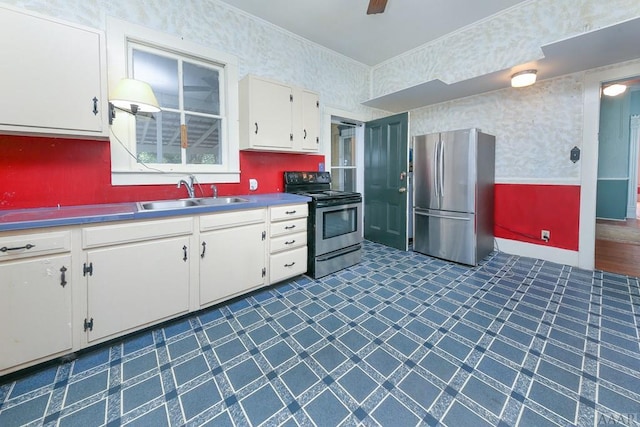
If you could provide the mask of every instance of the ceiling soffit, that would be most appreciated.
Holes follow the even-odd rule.
[[[511,74],[526,69],[536,69],[538,80],[542,80],[640,58],[640,50],[637,43],[640,38],[640,17],[554,42],[541,47],[544,58],[462,81],[447,83],[437,79],[365,101],[363,105],[391,112],[402,112],[439,103],[509,87]]]

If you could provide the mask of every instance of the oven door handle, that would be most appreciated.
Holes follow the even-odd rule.
[[[362,249],[362,244],[358,244],[353,246],[333,252],[327,255],[321,256],[316,257],[316,261],[321,262],[330,260],[344,255],[350,253],[355,252]]]

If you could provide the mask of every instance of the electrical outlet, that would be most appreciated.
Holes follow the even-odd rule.
[[[548,242],[550,239],[550,231],[548,230],[541,230],[541,240],[543,240],[546,242]]]

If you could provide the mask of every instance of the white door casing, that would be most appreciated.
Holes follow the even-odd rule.
[[[583,101],[583,139],[581,151],[581,185],[578,264],[580,268],[592,270],[595,264],[595,236],[598,154],[598,142],[601,83],[640,75],[640,61],[615,68],[587,73],[584,80]]]

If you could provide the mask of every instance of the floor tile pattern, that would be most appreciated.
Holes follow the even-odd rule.
[[[316,281],[303,276],[129,338],[112,346],[98,348],[71,362],[43,368],[11,382],[0,383],[0,426],[34,425],[223,426],[275,425],[294,426],[406,426],[421,425],[460,426],[558,426],[637,425],[640,418],[640,290],[637,278],[591,271],[495,252],[475,269],[366,242],[363,263]]]

